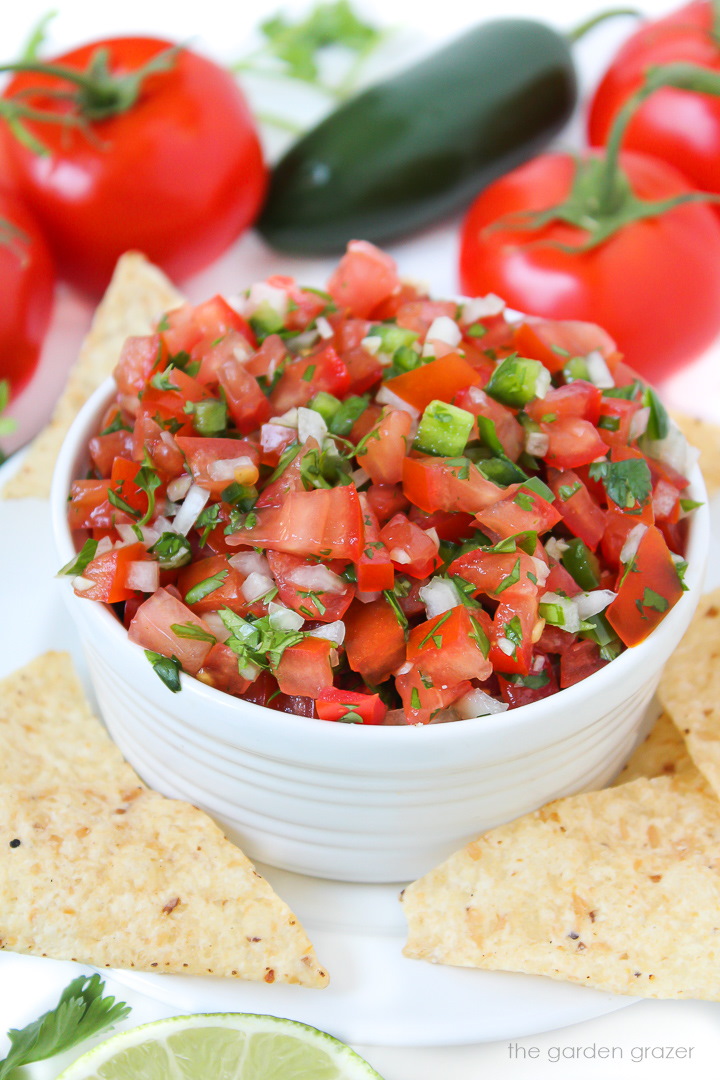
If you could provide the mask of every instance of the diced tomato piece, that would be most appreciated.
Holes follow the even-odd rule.
[[[342,619],[355,594],[355,586],[341,578],[322,563],[318,564],[292,554],[269,550],[267,554],[268,564],[277,584],[280,602],[309,619],[326,623]]]
[[[501,676],[498,679],[503,701],[507,702],[512,709],[548,697],[557,692],[559,688],[554,666],[547,656],[539,654],[533,662],[531,675],[519,678],[525,678],[531,681],[531,685],[527,685],[523,682],[515,683]]]
[[[620,565],[620,554],[630,532],[638,525],[650,525],[654,523],[654,515],[652,505],[650,501],[637,513],[628,513],[618,507],[611,501],[606,512],[606,524],[601,543],[601,552],[606,564],[613,569],[617,569]]]
[[[364,535],[363,551],[356,565],[357,586],[360,592],[377,592],[394,588],[394,567],[387,549],[380,538],[380,527],[366,494],[361,492],[359,496],[363,515]]]
[[[387,712],[387,706],[383,703],[378,694],[371,695],[344,690],[335,687],[331,687],[322,690],[316,702],[317,715],[322,719],[330,721],[341,721],[349,712],[362,719],[350,721],[372,725],[381,724]]]
[[[475,516],[483,531],[488,531],[498,538],[505,538],[524,531],[535,531],[540,535],[548,531],[562,518],[556,506],[534,491],[521,485],[513,485],[508,491],[506,497],[483,509]]]
[[[537,596],[533,594],[512,595],[508,589],[503,595],[493,619],[491,643],[489,658],[495,672],[526,675],[530,674],[534,647],[533,638],[538,627],[538,605]]]
[[[453,686],[439,687],[426,685],[427,681],[417,667],[413,666],[410,671],[396,677],[396,687],[401,696],[405,715],[409,724],[427,724],[439,710],[450,705],[472,689],[472,684],[466,680]]]
[[[569,530],[593,551],[597,548],[606,526],[606,512],[599,507],[578,474],[571,470],[562,471],[552,468],[548,468],[547,482],[556,497],[555,504]]]
[[[185,304],[167,313],[161,323],[162,328],[161,332],[171,354],[186,352],[199,359],[221,338],[231,330],[241,333],[252,347],[257,347],[253,332],[246,320],[227,303],[220,295],[196,306]]]
[[[484,680],[492,673],[492,667],[485,654],[489,646],[490,632],[490,620],[484,611],[478,608],[475,625],[470,614],[464,606],[458,606],[418,625],[411,630],[407,647],[407,660],[411,662],[437,686],[444,687],[473,679]]]
[[[279,694],[277,682],[273,675],[268,670],[262,670],[254,682],[250,684],[246,691],[241,694],[243,699],[256,704],[272,708],[275,703],[278,699]]]
[[[513,596],[533,596],[537,593],[536,574],[537,568],[532,558],[521,550],[510,553],[493,553],[478,548],[462,555],[449,565],[449,574],[459,576],[475,585],[478,591],[490,597],[506,599]]]
[[[560,687],[565,688],[583,680],[606,665],[608,661],[602,659],[597,644],[589,640],[577,640],[562,652],[560,659]]]
[[[598,433],[606,445],[616,447],[627,447],[630,442],[635,441],[632,437],[632,423],[635,416],[642,407],[642,402],[615,398],[602,397],[598,423]]]
[[[384,370],[377,357],[361,346],[341,351],[340,356],[347,369],[350,381],[347,393],[351,395],[361,395],[368,391],[380,381]]]
[[[239,614],[247,612],[249,607],[241,587],[246,577],[228,563],[227,555],[215,555],[194,561],[181,569],[178,576],[177,585],[183,599],[197,615],[201,615],[209,611],[217,611],[226,607]],[[203,582],[220,574],[224,575],[216,588],[206,596],[192,603],[188,602],[186,598],[191,589]]]
[[[587,356],[590,352],[598,350],[606,359],[616,354],[616,346],[612,339],[602,328],[592,323],[570,320],[557,321],[531,318],[522,323],[517,329],[515,337],[515,348],[521,355],[538,360],[554,374],[561,371],[567,362],[568,356]]]
[[[606,610],[606,617],[626,646],[634,646],[643,641],[660,622],[681,596],[683,589],[674,563],[664,538],[659,529],[651,525],[643,535],[629,570],[621,573],[617,588],[617,597]]]
[[[162,427],[157,421],[141,410],[136,421],[133,440],[132,456],[135,461],[142,462],[147,452],[154,468],[167,479],[178,476],[184,471],[185,459],[170,431]],[[183,424],[179,430],[192,431],[191,424]]]
[[[383,682],[402,665],[405,659],[405,635],[391,606],[383,597],[366,604],[355,601],[345,615],[346,635],[344,644],[348,662],[352,670],[358,672],[368,684],[373,685]]]
[[[246,363],[247,370],[255,377],[264,377],[271,379],[280,365],[288,355],[288,351],[282,338],[277,334],[272,334],[265,338],[260,347]]]
[[[296,429],[277,424],[267,423],[262,425],[260,435],[261,463],[273,467],[277,466],[284,450],[298,438]]]
[[[475,535],[476,531],[476,525],[474,517],[463,512],[454,512],[438,511],[428,514],[413,506],[408,515],[424,532],[434,528],[440,539],[458,543]]]
[[[254,356],[252,348],[245,337],[236,331],[231,330],[203,354],[197,374],[197,381],[205,385],[217,386],[219,381],[219,372],[224,363],[230,361],[244,366]]]
[[[399,307],[395,317],[397,324],[401,327],[417,333],[422,341],[424,341],[428,330],[435,319],[444,316],[454,319],[457,311],[457,305],[451,301],[441,301],[429,299],[412,299],[404,303]]]
[[[280,690],[286,694],[317,699],[325,689],[333,686],[333,672],[330,660],[330,655],[334,647],[331,641],[318,637],[307,636],[297,643],[286,648],[283,652],[275,673]]]
[[[132,454],[133,442],[133,432],[122,430],[118,430],[108,434],[95,436],[89,440],[89,453],[95,467],[102,477],[106,478],[110,476],[114,459],[118,457],[130,458]]]
[[[128,629],[128,639],[145,648],[167,657],[176,656],[184,670],[194,676],[201,668],[212,647],[212,641],[180,637],[172,629],[173,625],[191,624],[211,636],[208,625],[186,605],[164,588],[160,588],[139,607]]]
[[[136,397],[143,389],[153,373],[162,371],[167,363],[167,349],[159,334],[129,337],[124,342],[118,363],[113,372],[114,377],[120,394]]]
[[[441,358],[433,360],[426,364],[388,380],[385,385],[389,390],[421,412],[434,400],[450,402],[462,391],[481,382],[480,377],[477,371],[473,368],[458,353],[449,353]]]
[[[111,486],[111,480],[77,480],[72,482],[67,511],[68,524],[71,529],[83,529],[109,528],[117,521],[127,523],[132,521],[131,517],[116,509],[108,502],[107,493]]]
[[[251,683],[239,674],[237,657],[227,645],[217,642],[210,650],[197,674],[198,679],[214,688],[236,696],[243,695]]]
[[[550,389],[544,398],[534,400],[525,407],[527,414],[537,422],[546,421],[550,418],[555,419],[577,417],[596,425],[600,414],[602,399],[601,390],[593,384],[582,380],[576,380],[566,385]]]
[[[588,421],[572,416],[540,424],[541,431],[549,436],[549,449],[543,457],[548,464],[560,469],[570,469],[593,462],[607,453],[607,445],[603,440],[594,425]]]
[[[394,260],[369,242],[354,239],[348,245],[346,252],[328,281],[327,290],[339,308],[347,309],[352,317],[370,318],[374,310],[400,290],[400,282]]]
[[[568,596],[573,596],[583,591],[571,575],[562,564],[550,559],[550,571],[545,582],[544,590],[549,592],[562,593]]]
[[[380,531],[379,537],[389,554],[390,559],[397,570],[416,578],[425,578],[442,563],[437,546],[429,536],[403,514],[396,514]]]
[[[317,489],[310,491],[292,491],[287,494],[282,505],[278,507],[264,507],[254,511],[255,523],[235,533],[227,539],[230,546],[259,546],[302,556],[314,555],[329,559],[345,559],[356,562],[362,552],[363,534],[362,511],[355,486],[351,484],[331,489]]]
[[[364,447],[357,455],[357,464],[366,471],[375,484],[398,484],[403,478],[403,464],[407,452],[412,422],[410,415],[402,410],[386,409],[376,426],[371,431]]]
[[[674,485],[661,477],[654,485],[652,495],[652,506],[656,523],[664,522],[676,523],[679,519],[681,510],[680,503],[680,493]]]
[[[122,457],[117,457],[113,463],[111,475],[111,490],[133,509],[138,517],[144,516],[148,509],[149,503],[148,494],[134,482],[141,467],[139,463]]]
[[[473,464],[459,465],[456,459],[437,457],[406,457],[403,464],[403,489],[406,496],[414,505],[429,513],[441,510],[450,512],[459,511],[474,514],[504,497],[505,489],[487,480]]]
[[[274,288],[284,291],[288,297],[289,301],[285,322],[287,329],[294,331],[304,331],[328,306],[328,298],[318,292],[298,286],[295,280],[291,277],[279,274],[270,276],[267,280],[267,284]]]
[[[270,401],[275,415],[280,415],[294,407],[305,406],[318,392],[323,391],[341,398],[347,395],[351,381],[348,369],[331,345],[323,345],[319,349],[307,356],[288,364],[270,396]]]
[[[319,445],[315,439],[311,437],[300,447],[297,453],[285,468],[277,479],[267,484],[256,502],[256,508],[282,506],[286,495],[291,491],[303,492],[305,488],[302,478],[302,472],[303,462],[307,455],[319,450]],[[293,435],[293,440],[297,438],[297,433],[295,429],[289,429]]]
[[[524,448],[524,431],[511,409],[490,397],[478,386],[472,386],[458,394],[455,399],[455,404],[475,416],[482,416],[494,422],[496,434],[507,456],[513,461],[517,461]],[[475,428],[475,437],[477,437],[477,428]]]
[[[258,478],[259,451],[257,445],[245,439],[176,436],[176,443],[185,456],[195,482],[201,487],[218,496],[234,480],[243,484],[253,485]],[[214,464],[221,461],[231,461],[244,458],[248,459],[248,463],[239,465],[233,476],[214,480],[212,473]]]
[[[92,560],[82,573],[82,578],[93,582],[93,587],[85,589],[75,588],[76,595],[92,600],[108,603],[114,603],[127,600],[135,595],[134,590],[128,588],[126,583],[130,563],[147,559],[147,553],[142,543],[136,543],[108,551]]]
[[[269,402],[256,380],[241,363],[233,359],[227,359],[220,365],[218,373],[220,386],[222,387],[229,412],[240,434],[246,434],[254,430],[269,419],[271,410]]]
[[[368,500],[380,524],[384,523],[397,513],[405,512],[409,509],[409,504],[400,485],[379,485],[371,484],[367,491]]]

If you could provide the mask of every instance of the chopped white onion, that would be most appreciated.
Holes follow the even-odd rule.
[[[413,666],[411,662],[405,662],[393,673],[394,677],[403,676],[411,671]]]
[[[643,443],[643,448],[648,456],[669,466],[685,477],[689,476],[699,457],[699,450],[689,444],[683,433],[671,422],[667,436],[661,440],[649,440]]]
[[[242,584],[240,588],[246,601],[250,604],[274,589],[275,585],[274,579],[267,575],[253,571],[249,575]]]
[[[505,302],[493,293],[485,295],[487,296],[468,299],[462,305],[460,321],[462,325],[468,325],[480,320],[500,314],[505,310]]]
[[[281,604],[271,602],[268,609],[270,625],[275,629],[287,631],[296,631],[302,628],[305,620],[303,616]]]
[[[537,579],[538,586],[542,588],[545,584],[550,573],[550,567],[545,563],[543,559],[531,556],[531,559],[534,565],[534,573]]]
[[[628,441],[632,442],[638,439],[645,434],[650,419],[651,411],[650,407],[646,406],[637,411],[631,418],[628,434]]]
[[[72,579],[72,583],[73,587],[76,592],[84,592],[92,588],[97,583],[80,575],[78,575]]]
[[[159,566],[157,562],[145,560],[130,562],[127,571],[126,584],[128,588],[147,593],[153,593],[159,588]]]
[[[397,547],[390,550],[389,553],[391,561],[403,565],[413,562],[410,554],[405,550]]]
[[[589,380],[597,387],[602,389],[614,387],[615,383],[612,375],[603,355],[597,350],[592,350],[585,358]]]
[[[505,655],[512,656],[515,651],[515,645],[510,640],[503,636],[498,639],[497,643],[499,648]]]
[[[560,562],[563,554],[569,549],[570,545],[565,540],[556,538],[551,536],[545,543],[545,549],[549,557],[553,558],[558,562]]]
[[[280,316],[284,321],[288,308],[288,294],[283,290],[264,282],[260,282],[252,285],[243,306],[242,314],[247,318],[256,313],[261,306],[266,305]]]
[[[161,440],[169,449],[174,450],[178,450],[177,444],[174,438],[170,432],[166,430],[163,430],[160,435]]]
[[[334,335],[334,331],[331,325],[324,316],[318,316],[316,320],[316,327],[320,337],[323,339],[331,339]]]
[[[238,672],[240,676],[250,682],[254,682],[260,673],[260,668],[251,662],[249,662],[242,666],[238,665]]]
[[[153,528],[157,532],[159,537],[164,532],[171,532],[176,531],[172,522],[167,517],[160,515],[155,520]],[[178,507],[175,507],[174,512],[177,512]]]
[[[291,339],[289,343],[292,349],[293,353],[297,354],[314,346],[319,339],[319,335],[317,331],[313,329],[304,332]]]
[[[543,366],[541,366],[536,378],[535,389],[535,396],[541,399],[545,397],[551,386],[551,374],[549,370]]]
[[[435,318],[431,324],[426,334],[426,342],[436,341],[441,341],[453,347],[459,345],[462,339],[462,333],[457,323],[450,316],[443,315]]]
[[[582,621],[601,612],[615,599],[617,594],[611,590],[603,589],[598,589],[587,592],[583,592],[572,597]]]
[[[201,487],[193,482],[174,520],[174,531],[182,535],[187,535],[199,515],[205,507],[210,497],[210,491]]]
[[[670,483],[661,479],[656,485],[652,498],[652,505],[656,520],[670,516],[676,504],[678,492],[676,488]]]
[[[643,524],[637,524],[632,528],[628,534],[621,550],[619,558],[621,563],[626,564],[630,563],[636,554],[640,543],[644,535],[647,530],[647,526]]]
[[[378,599],[382,595],[380,591],[365,592],[357,591],[354,597],[360,602],[366,604],[371,603]]]
[[[437,550],[439,550],[440,544],[440,540],[439,536],[435,527],[430,527],[424,531],[426,536],[428,536],[432,541]]]
[[[167,487],[167,496],[173,502],[181,501],[186,495],[193,482],[192,476],[185,474],[170,481]]]
[[[360,345],[364,350],[372,355],[377,355],[380,351],[384,340],[378,335],[368,335],[360,341]]]
[[[137,537],[134,532],[131,525],[117,525],[116,528],[123,541],[127,543],[133,543],[137,542]],[[112,550],[114,546],[112,541],[108,535],[99,540],[95,553],[94,559]]]
[[[419,597],[426,609],[427,618],[431,619],[461,604],[461,599],[453,582],[445,579],[435,578],[419,589]]]
[[[234,480],[236,471],[242,469],[255,468],[253,460],[246,455],[235,458],[225,459],[218,459],[210,462],[207,468],[208,475],[211,480],[217,482]]]
[[[304,444],[310,438],[314,438],[320,447],[324,440],[328,433],[328,429],[325,421],[321,414],[315,410],[302,407],[297,408],[297,421],[298,437],[301,444]]]
[[[135,530],[139,529],[142,537],[142,542],[147,549],[152,546],[159,538],[161,534],[156,528],[145,526],[141,526],[125,524],[120,523],[115,526],[125,546],[138,542],[138,537]],[[96,556],[102,553],[99,546],[96,553]],[[103,538],[102,544],[108,538]]]
[[[543,605],[551,605],[560,609],[562,613],[562,622],[558,623],[552,623],[552,625],[557,625],[563,630],[569,633],[576,633],[580,628],[582,620],[574,597],[570,598],[553,592],[547,592],[542,597],[540,601],[541,616]]]
[[[547,433],[528,430],[525,436],[525,451],[532,456],[543,457],[548,453],[549,447],[549,436]]]
[[[332,572],[324,564],[301,565],[291,571],[288,575],[288,580],[293,584],[307,591],[340,593],[347,591],[347,583],[338,575]]]
[[[232,635],[231,631],[226,627],[218,612],[212,611],[203,613],[202,618],[219,643],[223,643],[229,639]]]
[[[253,550],[243,550],[230,557],[228,561],[230,566],[237,570],[248,578],[254,572],[270,577],[271,574],[267,560],[261,553]]]
[[[357,489],[361,487],[371,479],[370,475],[361,467],[353,471],[350,476]]]
[[[281,416],[272,417],[269,422],[272,424],[284,427],[288,427],[297,429],[298,425],[298,409],[293,407]]]
[[[474,688],[453,704],[453,708],[462,719],[469,719],[498,713],[506,711],[509,707],[508,703],[497,700],[490,695],[478,688]]]
[[[235,360],[242,365],[253,355],[253,350],[251,345],[242,337],[232,348],[232,355]]]
[[[397,395],[384,384],[377,393],[375,399],[378,404],[386,404],[394,409],[398,409],[409,413],[414,420],[420,417],[420,411]]]
[[[319,637],[320,638],[330,640],[338,646],[342,645],[345,637],[345,624],[341,619],[333,622],[322,625],[308,632],[309,636]]]

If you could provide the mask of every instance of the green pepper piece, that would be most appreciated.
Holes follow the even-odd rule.
[[[462,454],[472,429],[474,418],[472,414],[460,408],[439,400],[432,400],[425,409],[420,422],[415,443],[416,448],[425,453],[456,458]]]
[[[561,557],[561,563],[570,574],[578,585],[585,591],[590,591],[599,587],[600,579],[600,568],[599,561],[595,555],[581,539],[573,537],[568,543],[568,547]]]
[[[485,389],[486,393],[501,403],[514,407],[521,408],[538,396],[539,381],[547,370],[539,361],[515,355],[505,358],[494,371]]]

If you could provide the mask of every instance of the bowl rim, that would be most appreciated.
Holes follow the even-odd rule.
[[[668,614],[643,642],[626,650],[604,667],[583,680],[544,699],[498,713],[450,723],[419,725],[367,725],[362,739],[379,748],[395,749],[408,739],[408,730],[422,728],[428,747],[468,739],[472,732],[491,740],[496,733],[504,738],[556,716],[561,701],[563,712],[577,710],[590,698],[602,695],[628,675],[644,667],[656,651],[658,642],[676,637],[678,643],[700,599],[709,547],[710,521],[707,491],[697,463],[691,472],[689,494],[703,504],[693,512],[689,528],[685,582],[688,588]],[[101,412],[118,389],[111,375],[97,389],[79,411],[65,437],[54,468],[50,495],[52,532],[61,566],[78,552],[65,513],[68,494],[78,458],[86,453],[88,440],[95,433]],[[180,676],[182,692],[191,694],[207,707],[221,706],[224,713],[233,701],[242,703],[243,722],[256,721],[266,727],[272,723],[279,738],[299,736],[303,730],[313,741],[318,738],[341,745],[356,746],[355,725],[329,723],[318,718],[276,711],[216,689],[181,671]],[[120,649],[129,646],[134,650],[143,651],[141,646],[129,641],[124,627],[103,603],[88,603],[85,610],[87,618],[99,620],[98,627],[113,635]],[[67,599],[81,603],[83,598],[73,594]]]

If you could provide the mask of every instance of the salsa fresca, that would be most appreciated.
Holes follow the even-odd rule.
[[[352,242],[323,292],[275,275],[229,303],[221,297],[166,313],[152,335],[127,339],[115,371],[117,392],[89,446],[90,472],[71,484],[68,521],[86,542],[68,568],[77,596],[111,605],[170,690],[179,690],[182,671],[228,694],[283,711],[354,724],[422,724],[481,715],[533,702],[582,680],[646,637],[682,595],[686,517],[696,504],[685,497],[691,453],[655,394],[626,366],[606,333],[591,324],[537,320],[509,321],[497,297],[438,301],[399,279],[393,259],[366,242]]]

